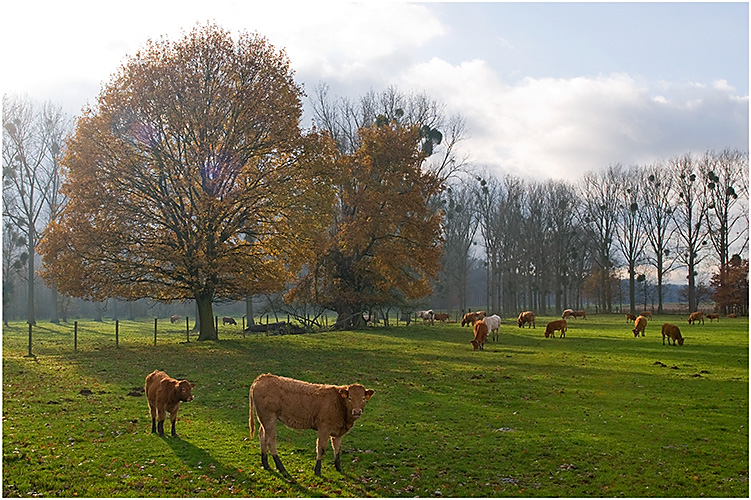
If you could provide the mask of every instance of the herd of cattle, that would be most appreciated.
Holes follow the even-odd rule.
[[[464,314],[461,321],[461,326],[469,325],[473,327],[474,338],[470,342],[475,350],[483,350],[488,337],[489,331],[493,336],[493,340],[497,340],[502,319],[497,315],[488,316],[485,311],[477,311]],[[565,309],[561,319],[549,322],[546,326],[544,333],[545,338],[555,338],[555,332],[560,331],[560,338],[565,337],[568,326],[567,319],[572,318],[586,318],[586,310],[575,311],[571,309]],[[664,346],[666,337],[669,344],[683,346],[684,340],[678,326],[671,323],[663,323],[661,331]],[[635,337],[643,336],[648,320],[652,319],[652,311],[643,311],[638,317],[630,313],[625,315],[627,321],[634,321],[634,327],[632,331]],[[431,310],[417,311],[417,317],[423,320],[423,322],[432,324],[436,321],[446,322],[449,318],[448,314],[435,313]],[[715,313],[706,314],[700,311],[689,314],[688,324],[704,324],[704,319],[719,321],[719,314]],[[520,329],[525,325],[529,328],[536,328],[535,315],[532,311],[523,311],[517,319],[517,324]],[[733,313],[728,317],[736,317]]]
[[[334,453],[334,466],[340,472],[340,453],[342,438],[353,426],[355,422],[362,414],[366,403],[376,391],[357,384],[342,386],[315,384],[266,373],[257,377],[249,388],[249,425],[251,438],[258,430],[262,467],[269,469],[268,455],[269,451],[277,469],[281,474],[289,475],[278,455],[276,445],[276,426],[278,421],[293,429],[312,429],[317,430],[315,475],[321,476],[321,460],[330,439]],[[179,381],[168,376],[165,372],[155,370],[145,379],[145,391],[152,420],[152,432],[164,437],[164,424],[166,413],[170,414],[172,436],[176,436],[175,425],[181,402],[193,401],[192,389],[196,386],[185,379]],[[465,313],[460,326],[472,325],[474,337],[470,342],[475,350],[482,350],[490,332],[497,341],[502,319],[497,315],[489,315],[484,311]],[[544,336],[555,338],[555,332],[559,330],[561,338],[565,337],[568,318],[586,318],[586,312],[568,309],[563,312],[561,319],[549,322],[546,326]],[[682,346],[684,342],[679,328],[675,324],[663,323],[661,332],[664,346],[666,336],[669,344]],[[626,314],[626,321],[634,321],[634,336],[644,335],[648,319],[652,320],[652,312],[644,311],[637,318],[632,314]],[[535,328],[535,314],[531,311],[523,311],[517,319],[517,327]],[[449,315],[428,311],[419,311],[417,316],[425,322],[448,321]],[[696,312],[689,315],[688,324],[704,323],[704,319],[719,321],[719,315]]]

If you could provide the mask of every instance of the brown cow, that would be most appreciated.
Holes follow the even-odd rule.
[[[717,320],[719,323],[719,314],[717,313],[709,313],[711,314],[706,314],[705,317],[710,320],[710,324],[712,321],[713,320]]]
[[[627,322],[634,321],[636,320],[636,316],[632,313],[631,314],[630,312],[625,314],[625,319],[626,317]]]
[[[529,311],[525,311],[520,314],[517,321],[519,327],[522,328],[525,323],[527,323],[536,329],[535,320],[535,316],[533,312]]]
[[[580,311],[575,311],[573,312],[573,316],[574,318],[583,317],[585,320],[586,318],[586,311],[584,310],[578,310]]]
[[[231,317],[223,317],[223,325],[229,324],[236,325],[237,325],[236,321]]]
[[[466,325],[474,325],[478,321],[484,318],[484,315],[481,317],[479,312],[467,312],[463,317],[461,325],[462,327]]]
[[[270,450],[276,466],[280,473],[289,475],[278,456],[276,446],[276,424],[278,420],[290,428],[299,429],[317,429],[317,456],[314,474],[321,477],[321,459],[330,438],[334,452],[336,469],[341,472],[340,463],[340,451],[342,438],[353,426],[355,422],[362,414],[366,403],[376,391],[357,384],[342,386],[315,384],[266,373],[256,377],[249,390],[249,424],[251,438],[256,432],[254,412],[260,425],[259,432],[262,466],[268,470],[267,450]]]
[[[180,320],[180,316],[176,314],[174,316],[173,314],[170,318],[171,323],[173,324],[178,321]]]
[[[574,311],[571,309],[565,309],[562,314],[562,319],[564,319],[564,320],[570,317],[574,316]]]
[[[642,336],[645,336],[645,329],[647,324],[647,320],[644,316],[640,316],[636,318],[635,323],[635,327],[632,331],[635,337],[639,337],[639,332],[641,332]]]
[[[164,428],[165,412],[170,412],[171,428],[171,436],[176,437],[175,425],[181,402],[188,402],[193,400],[192,390],[196,385],[184,380],[179,381],[170,377],[163,371],[155,370],[145,378],[145,391],[152,420],[152,433],[158,432],[160,436],[164,437]]]
[[[735,313],[731,313],[726,316],[729,318],[737,318],[737,314]]]
[[[474,339],[469,342],[473,345],[473,350],[484,350],[484,344],[487,340],[488,336],[488,325],[483,321],[476,321],[473,327],[474,335]]]
[[[651,320],[653,316],[653,313],[650,311],[644,311],[640,313],[640,315]]]
[[[672,345],[675,345],[677,339],[678,345],[682,346],[684,342],[679,329],[676,325],[668,323],[663,323],[661,332],[662,332],[663,345],[665,345],[665,338],[668,337],[668,345],[670,345],[670,339],[674,340]]]
[[[559,320],[553,321],[547,324],[545,332],[545,337],[547,338],[550,336],[555,339],[555,331],[559,329],[561,333],[560,336],[561,338],[565,337],[565,333],[567,328],[567,324],[566,320],[563,319]]]
[[[444,323],[449,319],[449,314],[447,313],[435,313],[434,316],[434,320],[440,321]]]
[[[700,311],[692,313],[691,313],[688,319],[688,325],[693,324],[696,322],[701,321],[702,326],[704,323],[704,313]]]

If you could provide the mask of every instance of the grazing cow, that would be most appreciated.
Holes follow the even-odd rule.
[[[536,328],[535,321],[535,316],[533,312],[529,311],[525,311],[525,312],[520,313],[517,322],[518,325],[521,329],[525,323],[529,324],[532,327]]]
[[[713,320],[717,320],[719,323],[719,314],[717,313],[709,313],[711,314],[706,314],[705,317],[710,320],[710,324],[712,321]]]
[[[178,321],[180,320],[180,316],[176,314],[174,316],[173,314],[170,318],[171,323],[173,324]]]
[[[181,402],[188,402],[193,400],[192,389],[196,386],[186,380],[179,381],[170,377],[163,371],[155,370],[145,378],[145,393],[152,420],[152,433],[158,432],[160,436],[164,437],[164,429],[165,413],[170,412],[171,432],[172,437],[177,437],[175,426]]]
[[[449,318],[449,314],[447,313],[434,313],[434,320],[440,321],[444,324]]]
[[[639,332],[641,332],[642,336],[645,336],[645,330],[647,323],[647,319],[641,315],[635,319],[635,326],[632,331],[635,337],[639,337]]]
[[[571,309],[565,309],[562,314],[562,319],[567,319],[570,317],[574,316],[574,311]]]
[[[375,391],[358,384],[342,386],[315,384],[266,373],[256,377],[249,390],[249,417],[250,437],[254,436],[256,428],[254,414],[258,420],[262,464],[265,469],[270,469],[266,451],[270,450],[277,469],[282,474],[289,475],[278,456],[276,446],[276,424],[278,420],[288,427],[295,429],[317,429],[317,457],[314,471],[317,476],[321,476],[321,460],[330,438],[335,456],[334,465],[340,473],[340,451],[342,438],[353,426],[356,420],[362,415],[366,402],[371,398]]]
[[[233,318],[229,317],[223,317],[223,325],[230,324],[235,325],[237,324],[235,320]]]
[[[418,311],[417,314],[419,318],[423,320],[423,323],[430,322],[431,325],[434,324],[434,314],[433,310],[427,310],[425,311]]]
[[[501,320],[500,316],[494,314],[483,319],[482,321],[487,325],[488,329],[492,334],[493,340],[498,340],[499,332],[499,328],[501,324]]]
[[[547,324],[545,332],[545,337],[547,338],[550,336],[555,339],[555,331],[558,330],[561,332],[560,335],[561,338],[565,337],[565,333],[567,328],[567,324],[566,320],[563,319],[559,320],[553,321]]]
[[[479,312],[467,312],[463,317],[461,325],[462,327],[466,325],[474,325],[478,321],[484,318],[484,314],[481,318]]]
[[[700,311],[698,312],[691,313],[688,319],[688,325],[693,324],[696,322],[701,321],[702,326],[704,323],[704,313]]]
[[[635,321],[636,320],[636,316],[632,313],[631,314],[630,312],[625,314],[625,319],[626,317],[627,322]]]
[[[640,313],[640,315],[651,320],[653,316],[653,313],[650,311],[644,311]]]
[[[469,342],[473,345],[473,350],[484,350],[484,344],[488,337],[488,327],[486,323],[482,320],[478,320],[473,324],[474,339]]]
[[[573,312],[573,316],[574,318],[583,317],[585,320],[586,318],[586,311],[584,310],[578,310],[580,311],[575,311]]]
[[[662,335],[663,345],[665,345],[665,338],[668,337],[668,345],[670,345],[670,340],[673,339],[673,344],[674,346],[677,339],[678,345],[682,346],[684,342],[679,329],[676,325],[669,323],[663,323],[661,331]]]

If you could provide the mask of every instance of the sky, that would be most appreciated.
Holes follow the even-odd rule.
[[[431,3],[314,1],[130,0],[126,2],[25,0],[5,3],[0,8],[0,83],[2,91],[59,104],[73,117],[91,103],[129,55],[135,54],[149,39],[177,39],[198,24],[213,23],[233,32],[256,32],[287,53],[297,81],[311,97],[319,83],[328,84],[331,95],[354,97],[393,86],[406,93],[421,92],[444,104],[446,115],[461,114],[466,120],[468,137],[461,145],[474,167],[499,176],[510,174],[529,179],[573,179],[616,163],[628,166],[668,160],[676,155],[729,148],[749,151],[749,3],[619,3],[435,2]],[[311,121],[310,111],[305,111],[304,124]]]

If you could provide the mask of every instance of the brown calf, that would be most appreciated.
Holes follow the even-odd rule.
[[[712,320],[717,320],[719,323],[719,314],[717,313],[709,313],[711,314],[706,314],[705,317],[710,320],[710,324]]]
[[[180,316],[176,314],[174,316],[173,314],[170,318],[171,323],[173,324],[178,321],[180,320]]]
[[[731,313],[726,316],[729,318],[737,318],[737,314],[735,313]]]
[[[366,403],[376,391],[357,384],[342,386],[315,384],[266,373],[257,377],[252,384],[249,391],[249,418],[250,436],[254,436],[256,430],[254,412],[259,423],[259,435],[262,465],[266,469],[270,469],[266,451],[270,450],[277,469],[283,474],[289,475],[278,456],[276,446],[276,424],[278,420],[290,428],[299,429],[317,429],[317,457],[314,471],[317,476],[321,476],[321,459],[330,438],[334,452],[336,469],[341,472],[340,463],[340,451],[342,438],[353,426],[355,422],[362,414]]]
[[[653,316],[653,313],[650,311],[644,311],[640,313],[640,315],[651,320]]]
[[[584,317],[582,318],[586,319],[586,311],[584,310],[580,310],[578,311],[574,311],[573,313],[573,317],[575,318]]]
[[[152,420],[152,433],[158,432],[160,436],[164,437],[164,429],[165,413],[169,411],[171,423],[171,436],[176,437],[175,425],[181,402],[188,402],[193,400],[192,389],[196,386],[186,380],[179,381],[170,377],[163,371],[155,370],[145,378],[145,391]]]
[[[467,312],[463,317],[461,325],[462,327],[466,325],[474,325],[476,321],[478,321],[484,318],[484,313],[481,317],[480,312]]]
[[[444,323],[449,319],[449,314],[447,313],[435,313],[434,315],[434,319],[438,321],[440,321]]]
[[[550,336],[555,339],[555,331],[558,330],[561,332],[560,336],[561,338],[565,337],[565,333],[567,328],[567,322],[563,319],[559,320],[553,321],[547,324],[545,332],[545,337],[547,338]]]
[[[570,317],[574,316],[574,311],[571,309],[565,309],[562,314],[562,319],[564,319],[564,320]]]
[[[223,317],[223,325],[230,324],[235,325],[237,324],[235,320],[231,317]]]
[[[636,318],[635,322],[635,326],[632,331],[635,337],[639,337],[639,332],[641,332],[642,336],[645,336],[645,329],[647,324],[647,320],[644,316],[640,316]]]
[[[665,338],[668,337],[668,345],[670,345],[670,340],[673,339],[673,344],[674,346],[677,339],[678,345],[682,346],[684,342],[679,329],[676,325],[668,323],[663,323],[661,333],[662,333],[663,345],[665,345]]]
[[[636,320],[636,316],[632,313],[631,314],[630,312],[625,314],[625,319],[626,317],[627,322],[634,321]]]
[[[526,323],[530,325],[536,329],[535,320],[535,316],[533,312],[529,311],[525,311],[520,314],[518,318],[517,323],[520,328]]]
[[[688,324],[693,324],[696,322],[701,321],[702,326],[704,323],[704,313],[700,311],[692,313],[691,313],[688,319]]]
[[[474,339],[469,342],[473,345],[473,350],[484,350],[484,344],[487,340],[488,336],[488,325],[483,321],[476,321],[473,327]]]

